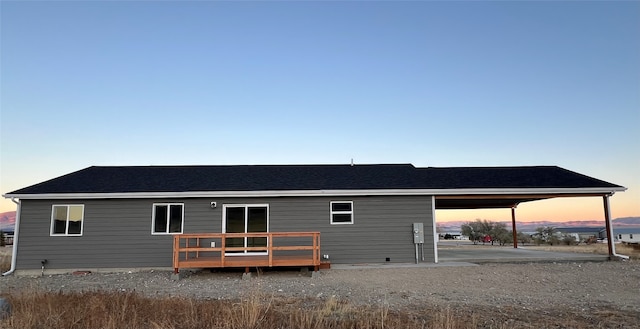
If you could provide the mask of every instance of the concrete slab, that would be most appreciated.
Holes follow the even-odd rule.
[[[525,247],[514,248],[510,246],[466,246],[458,248],[454,247],[438,248],[439,260],[443,262],[468,262],[479,263],[512,262],[548,262],[571,261],[605,261],[610,258],[606,255],[591,254],[585,253],[557,252],[544,251],[528,249]]]
[[[514,248],[511,246],[501,246],[462,244],[457,245],[449,243],[445,244],[438,248],[439,263],[374,263],[352,264],[332,264],[331,269],[341,270],[356,269],[391,268],[418,268],[439,267],[462,266],[477,266],[484,263],[518,263],[541,262],[580,262],[603,261],[610,260],[607,255],[590,254],[586,253],[558,252],[543,251],[530,249],[524,247]]]

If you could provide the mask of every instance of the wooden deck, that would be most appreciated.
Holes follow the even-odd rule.
[[[174,272],[178,273],[181,268],[244,268],[248,271],[249,267],[312,266],[317,271],[320,265],[320,232],[266,232],[264,233],[217,233],[195,234],[182,234],[174,236],[173,253],[173,262]],[[227,240],[241,238],[245,241],[259,241],[252,244],[256,246],[234,247],[227,246]]]

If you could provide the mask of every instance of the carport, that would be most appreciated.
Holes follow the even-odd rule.
[[[554,166],[539,166],[537,167],[503,167],[491,168],[483,167],[459,168],[428,168],[438,172],[434,177],[440,177],[440,184],[450,187],[435,195],[435,210],[476,209],[510,209],[514,248],[518,249],[517,240],[517,223],[516,210],[519,204],[523,203],[556,198],[601,197],[603,201],[604,220],[607,233],[609,259],[617,258],[626,256],[616,254],[615,249],[611,219],[610,197],[617,192],[626,191],[625,187],[617,185]],[[436,251],[437,262],[437,243],[434,242]]]

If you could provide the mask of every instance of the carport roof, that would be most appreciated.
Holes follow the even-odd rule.
[[[8,193],[4,196],[26,199],[135,198],[171,198],[227,196],[289,196],[388,195],[435,195],[437,209],[513,207],[517,203],[561,196],[604,195],[626,190],[623,187],[555,166],[489,167],[436,167],[417,168],[410,164],[379,164],[375,165],[242,165],[220,166],[93,166],[37,184]]]

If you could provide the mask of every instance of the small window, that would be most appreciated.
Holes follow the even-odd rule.
[[[331,224],[353,224],[353,201],[331,201],[330,204]]]
[[[183,232],[184,208],[184,204],[180,203],[159,203],[153,205],[152,224],[152,234],[179,234]]]
[[[52,207],[51,228],[50,235],[55,236],[81,236],[83,231],[84,205],[53,205]]]

